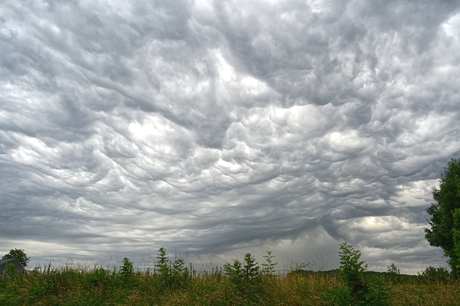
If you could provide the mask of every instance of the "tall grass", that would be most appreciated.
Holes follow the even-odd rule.
[[[299,270],[286,274],[276,274],[273,258],[270,252],[270,262],[265,262],[268,266],[261,265],[261,270],[257,269],[258,265],[248,253],[245,257],[245,261],[241,263],[241,272],[235,272],[235,262],[228,264],[227,272],[217,268],[197,274],[191,265],[187,266],[180,260],[173,262],[168,260],[164,249],[157,258],[155,270],[135,271],[131,262],[126,258],[121,262],[119,268],[105,269],[99,266],[70,265],[54,268],[50,265],[27,272],[21,275],[11,274],[0,279],[0,305],[329,305],[339,305],[325,299],[326,293],[339,291],[347,286],[339,271],[316,272]],[[427,269],[425,273],[409,278],[399,278],[389,273],[385,281],[389,288],[392,298],[388,305],[460,305],[460,282],[449,279],[438,280],[433,269]],[[242,273],[235,277],[234,273]]]

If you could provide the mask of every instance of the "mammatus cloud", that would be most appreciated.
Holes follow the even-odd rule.
[[[288,260],[302,260],[319,248],[332,269],[337,263],[338,243],[345,240],[361,248],[370,266],[383,270],[392,261],[409,274],[429,265],[442,265],[441,250],[432,248],[425,242],[423,228],[427,226],[425,209],[432,202],[431,189],[450,158],[460,155],[459,90],[460,6],[455,2],[416,2],[392,1],[365,3],[354,1],[198,1],[138,2],[133,4],[100,1],[67,3],[41,0],[25,4],[6,0],[0,9],[0,169],[1,185],[0,240],[5,252],[14,247],[25,248],[33,259],[78,258],[98,261],[109,256],[127,256],[139,260],[153,254],[161,245],[180,253],[228,255],[253,250],[273,249]]]

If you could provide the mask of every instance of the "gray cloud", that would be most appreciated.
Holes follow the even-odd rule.
[[[450,158],[460,155],[458,85],[459,77],[460,7],[456,1],[430,2],[285,1],[280,3],[261,1],[206,1],[202,0],[123,3],[44,1],[24,4],[6,0],[0,9],[0,168],[1,185],[0,240],[4,253],[13,247],[24,248],[39,262],[48,258],[98,260],[112,256],[130,256],[138,261],[151,255],[162,245],[182,253],[227,255],[250,250],[260,256],[260,250],[270,249],[297,262],[316,251],[307,245],[316,244],[334,269],[337,265],[338,242],[346,240],[362,249],[366,261],[382,270],[392,261],[410,274],[428,265],[445,265],[441,250],[429,247],[422,228],[427,227],[425,208],[432,202],[430,191]]]

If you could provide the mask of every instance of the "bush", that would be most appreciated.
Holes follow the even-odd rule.
[[[157,257],[157,261],[155,265],[158,270],[156,270],[162,282],[166,287],[173,288],[179,288],[186,284],[190,278],[189,276],[189,272],[186,267],[183,259],[177,259],[172,265],[169,259],[165,248],[160,248]]]
[[[421,282],[427,284],[441,283],[446,284],[450,282],[453,278],[450,272],[445,268],[439,267],[441,268],[437,268],[430,266],[423,271],[418,273],[418,277]]]
[[[349,287],[337,287],[335,288],[330,290],[324,293],[323,292],[322,300],[325,305],[336,306],[342,306],[354,305],[355,303],[355,299],[353,296]]]
[[[253,286],[257,284],[261,281],[261,276],[258,264],[255,259],[251,254],[247,253],[244,258],[245,263],[243,267],[241,262],[235,259],[233,264],[228,263],[224,266],[224,270],[226,274],[229,278],[232,283],[236,286],[237,291],[241,292],[250,291]]]
[[[108,271],[102,268],[97,268],[99,269],[94,269],[93,271],[88,273],[87,278],[87,282],[90,288],[91,287],[99,287],[107,284],[110,275]]]
[[[123,265],[121,266],[120,267],[119,274],[122,278],[118,280],[122,282],[122,286],[125,287],[130,287],[135,286],[136,282],[135,278],[134,277],[135,275],[133,263],[128,259],[130,258],[125,257],[122,261]]]
[[[394,263],[391,263],[391,265],[387,266],[387,278],[393,282],[394,283],[399,283],[401,282],[401,278],[400,271]]]
[[[400,271],[394,263],[393,263],[387,267],[387,273],[394,274],[400,274]]]
[[[7,266],[6,272],[8,276],[13,277],[17,276],[18,274],[18,272],[15,264],[9,263]]]
[[[274,255],[270,255],[272,254],[272,251],[268,251],[269,250],[265,251],[269,254],[262,257],[266,258],[265,263],[260,264],[263,266],[262,274],[263,273],[267,275],[272,275],[276,272],[275,270],[275,266],[278,264],[273,262]]]
[[[355,250],[345,242],[340,246],[341,252],[339,252],[341,265],[340,268],[340,275],[342,279],[345,283],[347,287],[351,290],[352,295],[356,298],[357,301],[364,301],[364,294],[368,291],[367,284],[365,280],[364,272],[367,268],[367,264],[364,264],[364,261],[360,261],[361,253],[359,250]]]
[[[123,265],[120,267],[120,271],[119,272],[124,278],[128,279],[133,277],[134,275],[134,270],[133,263],[128,259],[130,258],[125,257],[122,261]]]
[[[234,260],[233,264],[228,263],[224,265],[224,270],[229,279],[232,283],[238,287],[239,285],[240,287],[243,282],[243,276],[244,276],[242,263],[238,260]]]
[[[382,276],[372,275],[366,274],[367,264],[360,260],[361,254],[360,250],[356,250],[345,242],[340,247],[341,251],[339,254],[341,259],[340,276],[349,290],[356,304],[375,305],[387,305],[390,299],[389,288]],[[344,300],[345,296],[344,294],[345,290],[341,291],[332,292],[332,297],[339,293],[342,295],[336,297]]]
[[[375,275],[371,275],[367,278],[368,286],[368,291],[364,294],[365,300],[364,304],[369,305],[388,305],[390,301],[390,287],[386,282],[384,276]]]
[[[174,261],[171,272],[172,282],[173,286],[180,287],[181,287],[187,283],[189,279],[189,274],[183,259],[179,259]]]

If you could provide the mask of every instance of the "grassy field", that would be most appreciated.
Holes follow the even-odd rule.
[[[306,274],[296,273],[275,276],[265,275],[256,282],[240,288],[220,271],[214,273],[195,275],[182,283],[170,284],[164,283],[160,276],[147,273],[137,273],[128,277],[116,272],[103,272],[99,269],[89,270],[76,270],[63,268],[58,270],[34,271],[21,276],[4,277],[0,282],[0,305],[328,305],[324,299],[324,293],[345,286],[338,273],[321,274],[317,273]],[[388,280],[391,299],[388,305],[460,305],[460,285],[458,281],[445,284],[441,282],[425,283],[413,279],[402,283]]]
[[[396,268],[386,273],[368,272],[363,267],[363,262],[353,261],[360,253],[351,249],[351,255],[342,254],[342,264],[340,270],[318,272],[298,270],[282,275],[276,273],[272,256],[266,256],[266,262],[259,265],[251,255],[247,254],[242,262],[236,261],[221,268],[198,274],[190,264],[187,268],[183,260],[169,261],[165,249],[160,249],[154,269],[142,272],[136,271],[128,258],[124,259],[119,268],[110,270],[94,267],[75,268],[70,266],[58,268],[38,268],[20,275],[13,272],[0,278],[0,305],[356,305],[362,291],[371,297],[360,297],[366,301],[363,305],[460,305],[460,282],[452,279],[447,270],[429,267],[417,276],[400,275]],[[358,263],[354,267],[347,267],[347,263]],[[364,290],[353,292],[358,287]]]

